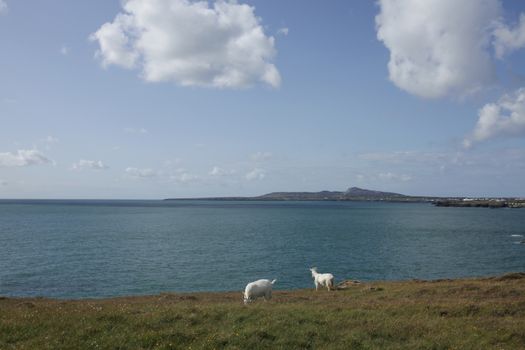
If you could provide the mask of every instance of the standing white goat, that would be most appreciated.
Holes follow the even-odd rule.
[[[276,279],[271,281],[267,279],[261,279],[247,284],[244,291],[243,295],[244,303],[245,305],[253,301],[259,297],[263,297],[267,301],[271,299],[272,295],[272,289],[273,285],[276,281]]]
[[[316,292],[320,287],[326,286],[328,290],[329,291],[334,288],[334,276],[330,273],[324,273],[322,274],[317,272],[317,268],[313,266],[310,270],[312,274],[312,277],[314,280]]]

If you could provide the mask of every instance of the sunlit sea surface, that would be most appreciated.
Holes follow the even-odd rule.
[[[377,280],[429,279],[492,275],[513,271],[525,271],[525,231],[525,209],[442,208],[423,203],[414,204],[370,202],[269,202],[191,201],[4,201],[0,202],[0,296],[39,296],[65,298],[93,298],[126,295],[156,294],[161,292],[242,290],[247,282],[261,278],[278,279],[275,289],[313,288],[308,268],[316,265],[320,272],[332,272],[338,282],[344,279]]]

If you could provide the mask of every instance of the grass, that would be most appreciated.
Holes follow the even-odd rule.
[[[307,290],[287,291],[275,291],[271,302],[258,301],[247,306],[242,305],[241,292],[215,293],[167,294],[141,297],[128,297],[99,300],[54,300],[39,298],[0,298],[0,349],[334,349],[525,349],[525,273],[515,273],[498,277],[477,279],[425,281],[385,282],[350,285],[345,289],[332,292]]]

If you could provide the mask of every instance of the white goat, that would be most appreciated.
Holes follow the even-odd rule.
[[[272,295],[272,289],[273,285],[276,281],[276,279],[271,281],[267,279],[261,279],[247,284],[244,291],[243,295],[244,303],[245,305],[253,301],[259,297],[263,297],[267,301],[271,299]]]
[[[328,290],[329,291],[334,288],[334,276],[330,273],[325,273],[321,274],[317,272],[317,268],[313,266],[310,270],[312,274],[312,277],[314,280],[316,292],[320,287],[326,286]]]

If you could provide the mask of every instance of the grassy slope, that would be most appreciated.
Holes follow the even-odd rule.
[[[343,349],[525,349],[525,274],[512,274],[497,278],[433,281],[387,282],[351,286],[347,289],[333,292],[307,290],[274,292],[274,298],[269,302],[260,301],[243,307],[240,292],[228,293],[163,294],[155,296],[73,301],[0,298],[0,349],[94,349],[98,348],[131,349],[219,349],[223,348],[240,349],[306,349],[310,348]]]

